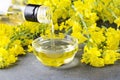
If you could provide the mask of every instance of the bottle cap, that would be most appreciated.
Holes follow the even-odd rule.
[[[29,4],[25,7],[24,14],[25,18],[27,21],[38,22],[37,18],[37,14],[38,10],[41,5]]]

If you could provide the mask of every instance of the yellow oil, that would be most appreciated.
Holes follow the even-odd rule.
[[[66,64],[72,61],[74,57],[76,52],[77,52],[78,48],[78,47],[74,45],[74,47],[72,43],[73,42],[65,41],[67,40],[58,39],[54,39],[54,46],[55,47],[51,46],[51,40],[47,40],[42,42],[38,44],[37,45],[35,49],[34,48],[34,53],[38,60],[43,64],[47,66],[58,67],[64,64]]]

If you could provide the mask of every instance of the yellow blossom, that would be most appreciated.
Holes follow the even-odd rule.
[[[57,23],[54,25],[54,29],[57,30],[59,29],[59,27]]]
[[[82,28],[80,24],[74,21],[72,25],[73,34],[74,33],[81,32],[82,30]]]
[[[33,47],[30,45],[28,45],[28,49],[27,50],[28,52],[32,52],[33,51]]]
[[[94,60],[94,58],[97,58],[101,56],[101,53],[100,52],[96,47],[92,48],[88,49],[90,48],[87,49],[87,46],[85,49],[87,50],[84,50],[84,55],[83,53],[82,60],[81,61],[86,63],[88,63],[86,64],[91,63],[92,60]]]
[[[9,66],[11,64],[16,62],[17,58],[18,57],[16,57],[12,54],[11,54],[6,50],[5,49],[0,47],[0,68],[3,68]]]
[[[3,47],[7,46],[10,41],[10,38],[6,36],[2,35],[0,37],[0,47],[5,46]]]
[[[14,45],[13,47],[9,49],[9,52],[14,55],[17,56],[23,54],[25,54],[25,51],[21,45]]]
[[[30,3],[35,4],[41,4],[45,1],[43,0],[28,0],[29,5]]]
[[[70,6],[71,5],[71,1],[69,0],[58,0],[60,1],[58,7],[59,8],[63,7],[66,8]]]
[[[98,44],[100,44],[100,43],[105,41],[105,37],[103,33],[101,32],[103,31],[100,31],[96,32],[91,32],[90,35],[94,42]]]
[[[23,46],[30,45],[32,43],[33,39],[24,39],[24,43],[22,43]]]
[[[111,50],[114,50],[118,49],[120,42],[119,37],[120,39],[120,36],[119,31],[118,31],[113,28],[109,28],[106,33],[107,39],[106,44],[107,42],[107,48]]]
[[[82,43],[88,39],[79,32],[75,32],[70,35],[78,39],[79,44]]]
[[[114,64],[117,59],[118,61],[118,58],[120,55],[119,53],[117,53],[113,50],[106,50],[103,55],[103,57],[105,64]]]
[[[91,66],[98,67],[104,67],[105,66],[104,61],[104,60],[105,59],[96,57],[92,59],[90,63]]]
[[[120,17],[114,20],[114,21],[117,25],[118,28],[120,25]]]

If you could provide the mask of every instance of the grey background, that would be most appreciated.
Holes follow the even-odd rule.
[[[102,68],[95,68],[84,64],[78,63],[80,64],[72,68],[61,69],[57,68],[53,68],[47,67],[41,64],[32,53],[29,53],[25,56],[21,56],[19,57],[19,61],[14,65],[10,67],[5,69],[1,69],[0,72],[0,80],[120,80],[120,62],[118,62],[114,65],[109,66]]]

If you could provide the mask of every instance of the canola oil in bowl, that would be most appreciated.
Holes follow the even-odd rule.
[[[41,37],[40,37],[33,41],[32,45],[34,50],[34,53],[38,60],[43,64],[47,66],[58,67],[64,64],[66,64],[72,61],[78,49],[78,46],[77,39],[75,39],[72,37],[68,35],[67,35],[65,36],[63,37],[65,38],[60,38],[54,39],[50,40],[52,39],[44,39]]]

